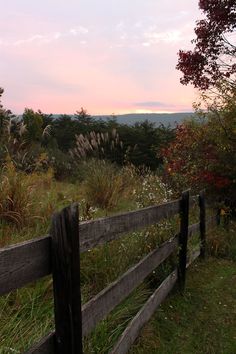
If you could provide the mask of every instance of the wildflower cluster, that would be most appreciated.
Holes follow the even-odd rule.
[[[141,208],[156,204],[158,204],[166,202],[171,199],[172,193],[172,192],[162,181],[159,177],[155,175],[150,173],[143,178],[142,182],[141,187],[136,190],[132,191],[135,197],[138,209],[139,208]]]

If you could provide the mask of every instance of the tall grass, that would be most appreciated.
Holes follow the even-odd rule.
[[[8,160],[5,165],[4,165],[0,175],[0,220],[8,223],[12,223],[20,227],[30,223],[29,222],[38,214],[34,214],[38,188],[50,188],[52,180],[52,171],[49,170],[48,173],[38,173],[36,172],[29,175],[16,170],[16,168],[12,161]]]
[[[54,322],[53,317],[53,299],[51,285],[51,280],[44,280],[31,285],[29,287],[18,290],[0,298],[0,316],[1,320],[0,333],[0,354],[18,353],[22,353],[23,350],[32,345],[53,329]]]
[[[236,261],[236,225],[234,220],[229,220],[228,224],[226,225],[221,225],[216,229],[214,229],[214,231],[209,232],[207,236],[207,249],[209,254],[215,257],[225,258],[226,259],[230,259],[234,261]]]
[[[3,168],[0,178],[0,220],[8,223],[9,222],[13,223],[19,227],[25,224],[30,216],[31,200],[32,189],[29,184],[29,180],[21,173],[17,172],[12,162],[8,161]]]
[[[21,239],[22,235],[32,238],[37,228],[42,231],[42,224],[49,225],[50,217],[53,211],[73,202],[82,200],[82,208],[83,212],[82,219],[86,219],[102,213],[113,212],[119,203],[127,198],[142,206],[150,205],[154,200],[160,203],[166,201],[166,192],[161,193],[157,185],[159,180],[150,178],[145,183],[145,177],[139,178],[137,172],[131,167],[119,170],[114,165],[102,161],[98,162],[94,160],[85,166],[84,175],[84,181],[81,185],[77,184],[59,183],[49,179],[48,183],[35,176],[28,185],[30,193],[29,216],[36,215],[35,211],[39,212],[31,226],[27,223],[15,232],[17,240]],[[152,226],[142,231],[128,234],[103,246],[90,250],[81,256],[81,278],[82,300],[84,304],[105,287],[165,240],[176,234],[178,227],[178,220],[173,218]],[[53,295],[50,281],[46,281],[15,292],[0,299],[1,317],[0,336],[3,340],[0,352],[21,352],[25,350],[53,327],[52,304]],[[107,353],[127,324],[146,300],[150,293],[170,270],[175,259],[174,259],[158,268],[146,282],[138,288],[108,316],[84,342],[86,353]],[[10,220],[7,226],[10,231],[14,225]],[[23,182],[27,175],[16,176]],[[139,188],[143,189],[138,198],[136,192]],[[95,212],[96,205],[103,206]],[[160,184],[159,188],[166,188]],[[106,181],[109,175],[111,180]]]
[[[84,352],[88,354],[104,354],[109,352],[112,348],[128,324],[131,320],[136,314],[151,294],[151,290],[148,286],[144,284],[138,288],[121,304],[104,320],[100,322],[96,328],[90,336],[84,339]]]
[[[118,151],[123,149],[123,142],[120,140],[118,132],[114,128],[111,132],[97,132],[92,131],[84,135],[82,134],[76,136],[76,148],[70,151],[71,155],[76,159],[80,160],[82,159],[86,159],[89,157],[95,157],[100,159],[104,159],[106,154],[109,155],[114,156]]]
[[[141,232],[130,233],[101,247],[95,248],[81,256],[81,274],[82,302],[86,302],[142,258],[165,239],[175,234],[175,225],[169,221],[146,229]],[[12,351],[21,352],[25,350],[52,328],[53,324],[52,307],[53,296],[50,283],[38,283],[25,289],[19,290],[0,299],[1,315],[0,337],[3,338],[1,350],[5,353]],[[85,342],[85,352],[90,353],[107,353],[129,321],[146,300],[151,290],[149,285],[143,284],[125,301],[116,308],[108,318],[100,323],[97,328]],[[51,185],[38,187],[32,191],[32,197],[36,198],[39,214],[41,218],[49,216],[55,207],[60,208],[64,205],[79,200],[82,188],[81,186],[64,184],[53,181]],[[132,171],[124,170],[120,171],[126,178],[122,191],[122,198],[128,197],[134,199],[132,192],[134,185]],[[155,275],[155,286],[163,275],[164,267]],[[29,235],[31,239],[36,227],[42,223],[43,219],[37,219],[33,231]],[[119,172],[115,167],[109,165],[115,175]],[[29,225],[27,229],[23,227],[22,230],[29,230]],[[86,206],[87,200],[82,202]],[[7,227],[13,227],[10,223]],[[18,235],[22,235],[20,229]],[[109,203],[108,205],[117,204]],[[104,169],[107,169],[107,164]]]
[[[94,206],[109,210],[117,206],[120,200],[130,194],[132,189],[133,189],[131,177],[128,175],[128,171],[123,169],[118,169],[118,167],[111,163],[107,161],[101,160],[97,160],[93,159],[88,162],[84,165],[85,174],[84,181],[82,187],[84,190],[85,197],[88,202],[89,203]]]

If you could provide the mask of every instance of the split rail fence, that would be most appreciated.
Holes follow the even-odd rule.
[[[52,274],[53,278],[55,331],[49,334],[27,352],[27,354],[39,353],[48,354],[76,354],[83,353],[82,338],[90,334],[99,321],[103,319],[143,281],[151,273],[174,252],[178,250],[178,263],[176,267],[154,292],[137,314],[131,321],[109,354],[122,354],[127,352],[137,337],[142,327],[150,318],[177,283],[184,292],[186,269],[198,256],[205,257],[206,239],[206,231],[218,223],[217,217],[212,217],[206,220],[205,196],[203,191],[198,196],[190,197],[189,191],[185,191],[180,199],[159,205],[96,220],[79,223],[79,216],[78,205],[74,204],[53,215],[50,235],[0,249],[0,296],[24,286],[31,282]],[[80,279],[80,253],[119,238],[122,234],[144,228],[156,223],[180,213],[180,231],[176,236],[163,243],[132,267],[115,281],[109,285],[83,306],[81,304]],[[187,248],[188,240],[196,233],[200,234],[200,247],[188,257]],[[198,200],[199,210],[199,222],[189,226],[189,210],[194,204]]]

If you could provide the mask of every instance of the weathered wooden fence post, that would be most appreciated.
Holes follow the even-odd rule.
[[[179,286],[181,291],[184,291],[185,285],[186,272],[187,254],[188,233],[189,217],[189,190],[182,193],[181,204],[181,209],[180,213],[181,221],[180,225],[179,244],[179,259],[178,274]]]
[[[79,227],[78,206],[75,204],[65,208],[59,213],[54,214],[52,221],[52,226],[51,230],[52,238],[52,256],[53,276],[54,298],[55,328],[55,352],[59,354],[80,354],[83,352],[82,347],[82,327],[81,304],[80,279],[80,258],[79,235]]]
[[[205,258],[206,250],[206,209],[205,196],[205,192],[204,190],[199,193],[199,199],[200,217],[200,238],[201,242],[200,249],[200,256],[203,258]]]
[[[217,222],[217,226],[220,226],[221,224],[221,207],[218,207],[217,209],[216,218]]]

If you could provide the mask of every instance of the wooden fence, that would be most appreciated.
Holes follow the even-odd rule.
[[[109,354],[122,354],[127,352],[137,337],[142,326],[147,322],[158,307],[177,283],[183,292],[185,284],[186,269],[191,262],[199,256],[205,257],[206,232],[209,228],[217,224],[217,217],[212,217],[206,220],[204,191],[198,196],[190,197],[188,191],[182,194],[182,198],[166,203],[130,212],[86,222],[79,223],[78,206],[74,204],[53,215],[50,235],[0,249],[0,295],[6,294],[42,277],[52,274],[53,278],[55,325],[55,331],[50,333],[26,353],[43,353],[74,354],[83,353],[82,342],[83,336],[87,336],[95,327],[99,321],[103,319],[139,285],[143,282],[145,278],[175,251],[179,250],[178,263],[175,270],[164,280],[129,324],[112,350]],[[174,237],[165,242],[146,256],[116,280],[109,285],[83,306],[81,304],[80,281],[80,253],[97,246],[118,238],[125,233],[140,229],[156,223],[180,213],[180,232]],[[187,248],[188,240],[196,233],[200,233],[200,247],[187,258]],[[200,211],[199,216],[200,222],[189,226],[189,209],[194,205],[197,200]]]

